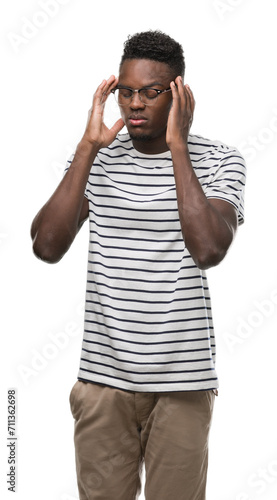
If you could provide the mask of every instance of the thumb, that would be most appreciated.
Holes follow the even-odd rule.
[[[119,132],[124,126],[125,125],[123,119],[121,118],[119,118],[111,128],[110,131],[111,132],[116,136]]]

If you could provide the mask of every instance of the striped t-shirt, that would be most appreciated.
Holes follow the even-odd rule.
[[[78,375],[79,380],[95,382],[127,390],[149,392],[197,390],[207,390],[219,387],[215,368],[215,341],[210,298],[206,274],[196,266],[185,245],[182,235],[177,205],[174,174],[170,151],[155,155],[146,155],[135,150],[128,134],[119,134],[112,144],[99,152],[91,169],[85,193],[89,201],[90,232],[84,330],[80,367]],[[240,224],[243,220],[243,199],[245,175],[244,160],[236,149],[195,135],[189,135],[189,148],[192,165],[207,197],[224,199],[236,207]]]

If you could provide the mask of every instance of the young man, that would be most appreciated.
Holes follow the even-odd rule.
[[[90,230],[84,335],[78,380],[70,393],[71,410],[75,419],[75,441],[78,484],[81,500],[133,500],[139,495],[141,464],[145,463],[146,475],[145,500],[204,500],[208,458],[208,439],[215,393],[218,385],[215,369],[215,346],[209,293],[205,270],[220,263],[232,242],[238,225],[243,219],[244,161],[236,149],[189,133],[194,111],[194,97],[188,85],[184,85],[184,60],[182,47],[165,34],[151,31],[137,34],[126,41],[117,79],[113,76],[101,83],[95,93],[86,129],[63,179],[54,194],[34,219],[32,227],[33,248],[36,255],[47,262],[58,262],[69,248],[83,222],[89,217]],[[104,104],[112,92],[116,96],[122,116],[110,130],[103,123]],[[119,134],[125,123],[128,134]]]

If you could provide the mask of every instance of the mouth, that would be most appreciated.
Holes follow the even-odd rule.
[[[147,118],[141,115],[130,115],[128,118],[128,120],[129,124],[135,127],[141,126],[145,124],[147,122]]]

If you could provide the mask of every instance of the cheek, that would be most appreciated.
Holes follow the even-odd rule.
[[[119,109],[121,117],[123,120],[124,124],[126,124],[126,110],[124,113],[124,108],[119,106]]]
[[[162,126],[162,127],[166,125],[168,120],[169,112],[170,112],[171,104],[170,105],[155,115],[154,119],[157,126]]]

